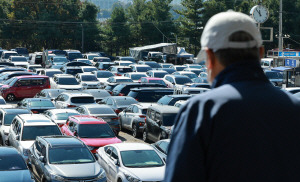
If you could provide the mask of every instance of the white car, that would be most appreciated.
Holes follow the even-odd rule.
[[[101,85],[105,85],[109,82],[106,81],[110,78],[108,77],[111,77],[115,75],[110,72],[111,71],[106,71],[100,70],[102,71],[93,71],[92,74],[96,76],[99,81],[100,81]]]
[[[8,60],[8,62],[13,63],[15,66],[20,67],[27,68],[27,67],[29,64],[26,58],[27,57],[21,56],[10,56]]]
[[[165,166],[165,162],[161,158],[157,152],[151,146],[147,144],[137,143],[119,143],[115,144],[107,145],[98,149],[98,153],[99,157],[98,161],[105,171],[107,176],[107,180],[111,182],[130,182],[153,181],[164,181]]]
[[[181,87],[188,83],[192,83],[192,80],[188,77],[184,75],[165,75],[165,77],[163,79],[170,89],[171,88]]]
[[[96,88],[100,89],[101,87],[100,81],[98,81],[97,77],[95,75],[88,73],[78,73],[75,77],[76,79],[80,84],[83,89],[98,89]]]
[[[133,72],[129,72],[131,73],[126,73],[125,72],[124,77],[127,77],[133,80],[133,82],[139,82],[139,80],[143,77],[148,77],[145,73]]]
[[[130,65],[131,69],[132,67],[132,72],[146,73],[148,71],[153,69],[149,66],[147,65],[135,64]]]
[[[82,70],[83,73],[91,73],[91,72],[99,70],[95,67],[93,66],[80,66]]]
[[[73,75],[67,74],[57,74],[52,78],[50,78],[50,84],[52,89],[57,89],[74,90],[82,90],[82,88],[78,81],[77,81]]]
[[[78,115],[80,115],[81,114],[77,111],[73,109],[51,109],[46,111],[42,114],[44,115],[54,122],[60,126],[61,126],[66,123],[66,119],[67,120],[69,116]]]
[[[18,53],[14,51],[3,51],[2,55],[1,56],[1,62],[8,62],[10,56],[18,56]]]

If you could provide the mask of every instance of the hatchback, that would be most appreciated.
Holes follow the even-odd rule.
[[[56,108],[61,109],[70,108],[74,109],[79,106],[81,105],[88,104],[96,104],[96,103],[93,96],[91,94],[80,92],[65,92],[61,94],[54,100]]]

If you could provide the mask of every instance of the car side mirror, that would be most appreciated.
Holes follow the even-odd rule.
[[[73,134],[75,135],[73,136],[78,136],[78,133],[76,129]]]
[[[96,152],[96,154],[94,154],[95,159],[98,160],[99,160],[99,156]]]
[[[17,106],[21,106],[22,105],[20,101],[19,103],[18,101]]]
[[[43,163],[45,163],[45,159],[44,156],[40,156],[38,159]]]
[[[118,166],[119,166],[119,161],[117,159],[113,159],[113,163]]]

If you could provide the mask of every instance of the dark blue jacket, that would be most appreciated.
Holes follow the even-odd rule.
[[[286,93],[275,87],[269,82],[259,64],[239,63],[228,67],[219,74],[214,81],[212,90],[198,96],[191,98],[187,104],[183,107],[177,117],[169,149],[165,179],[166,182],[190,182],[194,181],[201,182],[215,182],[219,181],[226,182],[275,182],[300,181],[300,101],[290,94]]]

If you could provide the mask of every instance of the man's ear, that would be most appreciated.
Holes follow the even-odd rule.
[[[215,67],[216,61],[215,55],[213,51],[211,49],[207,49],[206,51],[205,49],[207,58],[206,61],[206,65],[208,69],[211,69]]]
[[[260,59],[263,58],[264,58],[264,51],[265,51],[264,47],[260,47],[259,49]]]

